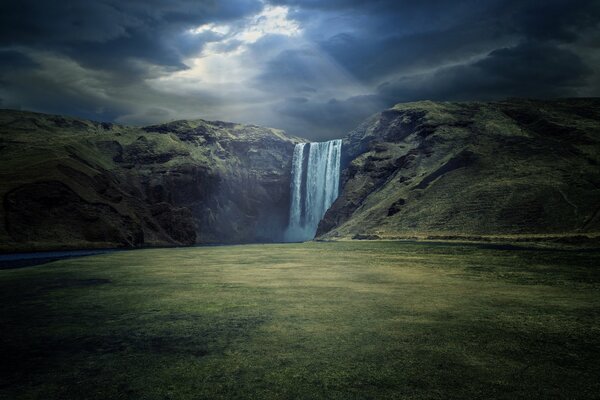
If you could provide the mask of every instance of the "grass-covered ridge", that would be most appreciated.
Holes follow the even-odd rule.
[[[511,99],[498,102],[436,102],[426,101],[399,104],[372,117],[345,138],[343,146],[346,155],[340,196],[326,215],[318,231],[323,238],[336,239],[360,236],[387,238],[427,237],[468,238],[510,235],[517,237],[543,235],[572,238],[576,236],[598,238],[600,234],[600,99],[525,100]]]
[[[261,245],[137,250],[61,261],[40,266],[0,271],[0,350],[1,354],[0,397],[14,399],[121,398],[170,399],[289,398],[396,398],[419,399],[473,398],[506,399],[556,398],[573,399],[595,398],[600,388],[597,361],[600,356],[599,253],[543,250],[508,250],[461,245],[384,242],[340,242],[291,245]]]

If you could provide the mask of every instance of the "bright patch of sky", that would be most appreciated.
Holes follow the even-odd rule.
[[[227,91],[231,91],[230,85],[237,85],[236,91],[240,89],[239,85],[260,73],[260,62],[249,59],[248,47],[268,35],[278,35],[291,38],[298,37],[303,33],[297,22],[288,18],[288,8],[281,6],[266,6],[259,14],[228,24],[204,24],[188,31],[187,34],[197,36],[200,41],[203,36],[208,36],[201,53],[185,60],[185,64],[189,66],[189,69],[155,79],[149,82],[153,87],[166,91],[193,92],[201,87]]]
[[[295,36],[301,34],[301,28],[297,22],[288,18],[289,8],[281,6],[266,6],[261,13],[247,19],[241,29],[237,30],[231,25],[219,25],[211,23],[202,25],[189,31],[190,34],[199,34],[207,32],[211,32],[220,35],[226,35],[233,31],[233,34],[227,40],[237,40],[243,43],[253,43],[268,34],[275,34],[289,36]]]
[[[323,51],[313,42],[304,38],[302,26],[291,17],[289,8],[282,6],[265,6],[260,13],[228,24],[205,24],[189,30],[185,33],[205,42],[200,53],[184,60],[187,69],[147,80],[148,84],[155,89],[166,93],[200,97],[210,93],[221,100],[215,110],[205,109],[195,112],[208,118],[248,121],[260,124],[272,124],[275,104],[283,98],[301,97],[305,99],[316,98],[324,99],[345,98],[369,93],[364,87],[329,55]],[[286,57],[281,55],[290,54],[297,66],[301,64],[303,78],[311,85],[300,88],[293,82],[270,84],[261,80],[266,71],[273,68],[273,62],[285,61],[282,69],[286,69]],[[223,109],[223,104],[229,105]]]

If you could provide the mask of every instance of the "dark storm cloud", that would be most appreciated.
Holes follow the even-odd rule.
[[[586,83],[586,79],[593,71],[576,55],[570,51],[535,42],[520,44],[514,47],[495,50],[481,60],[468,64],[442,68],[434,72],[406,77],[380,85],[379,94],[389,102],[413,101],[425,98],[436,100],[467,100],[472,99],[489,100],[513,96],[528,97],[548,97],[573,96],[577,94],[577,89]]]
[[[534,97],[552,97],[586,95],[600,95],[600,87],[590,87],[599,73],[592,54],[598,54],[598,48],[591,45],[576,52],[576,43],[586,42],[588,33],[598,31],[600,16],[600,2],[594,1],[470,1],[373,1],[337,0],[326,2],[311,0],[274,0],[275,3],[298,7],[294,17],[312,26],[313,37],[325,51],[362,81],[376,85],[377,104],[391,105],[397,102],[426,99],[443,100],[490,100],[513,96]],[[293,57],[289,57],[272,73],[275,78],[282,76],[282,71],[294,71]],[[367,116],[369,111],[365,106],[354,109],[354,115]],[[299,113],[295,107],[282,107],[283,113]],[[322,107],[316,107],[314,117],[318,117]]]
[[[592,77],[598,75],[597,67],[583,57],[599,50],[591,47],[575,53],[571,48],[576,43],[585,41],[588,32],[597,30],[600,19],[600,2],[594,1],[462,1],[458,2],[436,1],[364,1],[342,0],[329,1],[275,0],[275,3],[297,7],[294,17],[311,27],[310,34],[323,50],[364,83],[377,86],[368,102],[348,101],[342,115],[352,115],[353,119],[364,118],[372,112],[372,105],[390,106],[397,102],[426,99],[443,100],[490,100],[513,96],[536,97],[576,96],[580,93],[600,95],[600,88],[590,88]],[[305,70],[293,53],[281,54],[266,70],[261,79],[273,86],[279,84],[300,86]],[[279,111],[309,123],[316,122],[337,132],[335,121],[329,121],[325,113],[334,110],[324,102],[306,102],[300,105],[285,101]]]
[[[63,1],[11,0],[0,2],[0,93],[3,107],[23,108],[38,111],[70,114],[93,119],[113,120],[131,113],[149,114],[136,109],[146,107],[154,110],[158,101],[175,109],[182,104],[200,109],[214,98],[209,94],[203,99],[183,99],[177,96],[160,94],[144,84],[144,79],[187,68],[183,58],[199,51],[205,43],[219,38],[209,35],[186,35],[187,30],[205,23],[232,21],[257,12],[264,6],[259,0],[240,0],[223,2],[216,0],[176,0],[170,1],[148,0],[69,0]],[[127,119],[136,122],[159,122],[148,117]],[[34,64],[40,68],[31,70]]]
[[[497,99],[512,96],[541,97],[600,95],[599,46],[600,1],[524,0],[455,1],[361,0],[183,0],[163,1],[71,0],[56,2],[17,0],[0,2],[0,104],[4,107],[15,107],[133,123],[152,123],[180,117],[209,117],[276,126],[312,139],[329,138],[342,135],[372,113],[400,101],[428,99],[441,100]],[[288,6],[288,19],[295,21],[301,31],[298,35],[270,32],[253,41],[239,34],[252,16],[269,6]],[[199,68],[193,63],[207,46],[223,58]],[[227,25],[227,29],[208,29],[191,35],[188,30],[204,24]],[[187,76],[177,75],[178,70],[195,72]],[[233,85],[222,84],[229,77]]]
[[[383,106],[379,96],[355,96],[344,100],[332,99],[324,101],[309,101],[305,98],[289,98],[278,105],[276,109],[284,118],[282,122],[293,127],[305,137],[312,140],[326,140],[338,138],[341,132],[348,132],[359,125],[365,117],[381,110]]]
[[[11,50],[0,50],[0,70],[27,69],[36,67],[38,64],[34,62],[31,58],[17,51]]]
[[[589,0],[573,2],[563,0],[537,1],[421,1],[384,0],[368,2],[348,0],[325,2],[308,0],[275,0],[276,3],[294,5],[302,8],[297,13],[298,17],[313,25],[314,38],[325,49],[351,71],[364,79],[376,79],[383,74],[417,68],[435,67],[448,62],[459,62],[469,57],[520,42],[533,40],[548,42],[554,46],[575,41],[580,38],[579,32],[589,27],[597,27],[600,20],[600,2]],[[316,9],[325,11],[319,19],[314,16]],[[329,26],[335,26],[335,30],[326,35]],[[339,8],[344,12],[335,12]]]
[[[152,0],[148,1],[136,0],[121,1],[113,0],[70,0],[55,2],[32,0],[6,1],[0,4],[0,46],[24,46],[63,53],[82,64],[92,68],[131,69],[129,62],[131,58],[143,60],[153,64],[178,68],[185,68],[182,57],[199,49],[203,43],[201,36],[194,39],[181,35],[185,30],[209,22],[220,22],[237,19],[260,10],[263,6],[259,0],[240,0],[223,2],[216,0],[182,0],[166,1]]]

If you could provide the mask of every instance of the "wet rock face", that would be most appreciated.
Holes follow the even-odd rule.
[[[299,139],[289,137],[278,130],[220,122],[182,121],[140,129],[32,113],[0,111],[0,164],[5,171],[15,170],[0,183],[1,209],[0,242],[5,250],[25,250],[78,247],[130,247],[150,245],[187,245],[197,243],[236,243],[280,240],[287,223],[291,160],[294,145]]]
[[[198,126],[178,123],[170,132],[195,151],[201,150],[201,165],[183,165],[179,168],[158,171],[150,176],[150,183],[145,185],[156,200],[167,201],[179,207],[185,207],[189,209],[194,220],[197,236],[196,241],[202,243],[227,243],[280,241],[287,223],[291,160],[294,145],[294,141],[280,132],[254,126],[244,126],[219,121]],[[154,129],[164,134],[166,127],[146,128],[151,134]]]
[[[351,238],[357,236],[404,237],[436,235],[551,234],[600,233],[600,172],[600,99],[579,99],[548,101],[517,100],[483,103],[444,103],[424,102],[401,104],[372,117],[344,138],[340,195],[319,225],[318,235],[323,239],[341,237]]]

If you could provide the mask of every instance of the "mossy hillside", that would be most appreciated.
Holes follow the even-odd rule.
[[[594,98],[550,101],[511,100],[494,103],[440,103],[424,102],[401,104],[371,118],[344,140],[344,148],[348,155],[342,177],[343,190],[340,197],[326,215],[319,231],[323,238],[331,239],[367,235],[383,237],[498,235],[597,235],[600,231],[600,169],[600,102]]]

